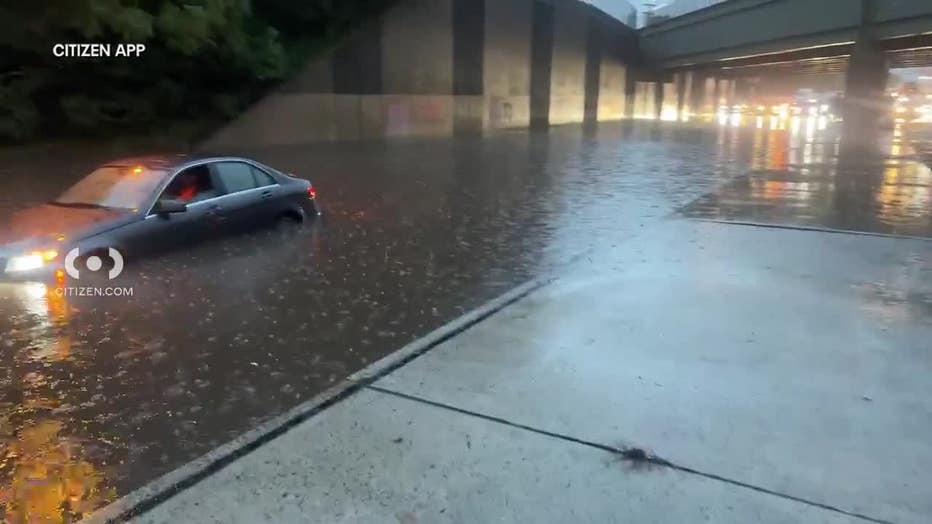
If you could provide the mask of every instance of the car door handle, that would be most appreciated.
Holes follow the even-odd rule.
[[[207,214],[212,217],[218,219],[224,219],[225,217],[223,210],[220,206],[214,205],[208,208]]]
[[[270,190],[265,190],[260,193],[262,198],[265,199],[271,198],[272,196],[272,191]]]

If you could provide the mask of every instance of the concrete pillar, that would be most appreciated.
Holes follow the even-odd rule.
[[[624,89],[625,97],[625,118],[634,118],[636,111],[636,98],[637,88],[636,73],[633,68],[629,67],[626,71],[625,78],[625,85]]]
[[[664,81],[653,81],[654,94],[654,100],[653,115],[656,119],[660,119],[663,107],[664,93]]]
[[[453,14],[453,77],[452,84],[454,99],[454,134],[480,134],[484,124],[484,68],[485,0],[453,0],[452,8]]]
[[[584,90],[584,123],[593,123],[598,121],[598,113],[600,90],[602,59],[602,51],[603,45],[601,27],[593,15],[587,18],[588,32],[586,47],[586,56]]]
[[[679,72],[674,75],[674,80],[676,91],[676,115],[678,120],[683,120],[687,109],[686,93],[688,72]]]
[[[685,116],[685,120],[691,120],[698,111],[697,107],[692,104],[692,96],[694,85],[697,80],[695,72],[688,72],[686,78],[687,79],[684,94],[686,110]]]
[[[716,77],[713,80],[713,84],[711,106],[711,112],[713,115],[717,113],[719,105],[721,104],[722,90],[724,85],[722,79]]]
[[[758,84],[759,81],[757,77],[755,77],[751,79],[745,79],[744,85],[745,85],[744,93],[744,97],[748,100],[759,101]]]
[[[530,120],[531,51],[533,24],[533,1],[503,2],[490,0],[485,2],[484,42],[483,63],[484,96],[486,100],[486,126],[491,129],[528,127]]]
[[[689,101],[690,110],[693,115],[705,113],[705,99],[706,75],[697,71],[690,72],[692,77],[689,91],[687,94]]]
[[[733,80],[734,90],[734,98],[733,103],[738,104],[748,104],[751,102],[749,94],[749,86],[746,78],[736,78]]]
[[[599,77],[599,82],[596,113],[598,121],[618,120],[624,118],[625,105],[626,73],[626,68],[622,61],[606,52],[602,53]]]
[[[533,17],[531,55],[530,115],[530,127],[548,127],[550,120],[551,90],[551,82],[553,63],[554,29],[554,7],[550,4],[539,0],[535,0],[533,6]]]
[[[725,100],[725,105],[730,107],[736,104],[736,82],[734,78],[731,78],[723,80],[723,96]]]
[[[845,82],[844,109],[845,128],[857,133],[876,132],[882,116],[889,108],[884,97],[889,69],[884,52],[866,30],[861,30],[850,56]]]

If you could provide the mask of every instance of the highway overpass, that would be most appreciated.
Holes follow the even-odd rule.
[[[871,128],[886,109],[883,99],[890,67],[932,66],[932,0],[729,0],[681,16],[656,23],[639,31],[638,45],[640,56],[649,73],[640,77],[642,83],[654,79],[655,117],[668,110],[679,118],[684,114],[708,112],[723,103],[729,105],[753,98],[752,90],[761,84],[761,75],[778,71],[793,74],[809,72],[818,75],[835,75],[844,94],[845,119],[854,122],[853,128]]]
[[[827,58],[850,55],[853,45],[866,29],[886,52],[932,47],[932,0],[731,0],[644,28],[639,33],[639,48],[645,62],[658,69],[672,69],[702,66],[728,66],[804,59]]]
[[[297,76],[268,95],[245,114],[215,134],[209,142],[218,146],[239,143],[300,143],[312,141],[353,140],[400,136],[433,136],[631,118],[679,118],[684,114],[713,111],[721,103],[744,99],[755,87],[746,79],[763,71],[789,67],[818,74],[833,74],[851,102],[870,107],[883,93],[889,65],[932,65],[932,0],[729,0],[637,31],[589,4],[575,0],[400,0],[384,15],[366,23],[331,50],[311,60]]]

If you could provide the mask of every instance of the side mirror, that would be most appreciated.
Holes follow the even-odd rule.
[[[187,204],[178,200],[161,200],[157,202],[154,210],[156,214],[162,215],[166,215],[179,213],[183,213],[187,211]]]

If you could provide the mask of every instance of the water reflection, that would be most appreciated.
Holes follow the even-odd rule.
[[[106,487],[102,473],[84,456],[84,450],[80,444],[62,436],[62,423],[52,420],[32,421],[14,435],[0,435],[6,442],[0,450],[0,471],[5,479],[0,488],[0,503],[3,509],[1,516],[9,523],[61,523],[77,521],[84,515],[114,499],[116,495],[113,488]],[[9,428],[13,425],[7,421],[0,428]]]
[[[917,125],[896,124],[892,130],[864,138],[859,129],[848,133],[843,123],[834,121],[826,115],[791,116],[788,129],[769,125],[766,120],[743,124],[746,133],[751,133],[755,161],[746,177],[698,200],[682,211],[688,216],[697,217],[800,225],[919,236],[932,236],[929,202],[932,197],[932,171],[920,161],[914,146],[925,131]]]
[[[1,338],[3,351],[11,350],[15,358],[6,360],[12,371],[21,373],[18,385],[13,384],[10,375],[1,383],[5,390],[15,391],[16,402],[6,393],[0,398],[0,517],[9,523],[56,522],[74,522],[84,514],[115,498],[115,489],[107,486],[104,474],[86,453],[100,444],[84,446],[80,439],[66,435],[64,422],[57,419],[67,409],[55,393],[58,378],[44,372],[48,366],[66,362],[71,355],[71,337],[58,331],[66,326],[71,313],[67,301],[53,289],[38,283],[7,283],[0,286],[0,302],[21,314],[21,321],[14,328],[5,330]]]

